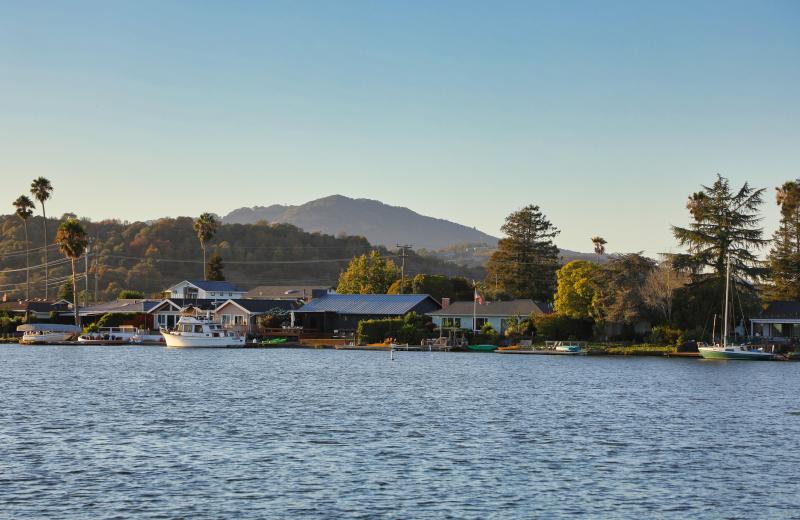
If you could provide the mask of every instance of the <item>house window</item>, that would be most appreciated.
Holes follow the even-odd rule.
[[[233,295],[230,291],[228,294],[228,297],[232,297]]]
[[[476,318],[475,319],[475,330],[481,330],[483,326],[487,323],[488,323],[488,319],[486,318],[478,317]]]
[[[221,323],[224,325],[230,324],[231,320],[231,315],[227,314],[223,314],[221,317]]]
[[[244,316],[240,315],[235,315],[234,318],[234,324],[237,325],[243,325],[244,323]]]
[[[461,318],[446,317],[442,319],[442,328],[456,328],[461,329]]]

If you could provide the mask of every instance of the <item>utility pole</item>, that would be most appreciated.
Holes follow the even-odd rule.
[[[88,274],[89,268],[89,256],[91,251],[92,243],[92,239],[89,237],[86,251],[84,256],[85,260],[85,285],[84,304],[84,308],[88,307],[89,291],[89,278]]]
[[[405,245],[397,244],[397,248],[400,250],[401,264],[401,279],[400,294],[404,294],[404,284],[405,264],[405,260],[407,256],[407,251],[412,249],[413,245],[407,244]]]

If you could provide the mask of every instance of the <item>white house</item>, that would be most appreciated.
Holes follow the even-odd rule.
[[[193,300],[216,300],[239,299],[244,297],[246,291],[230,282],[224,281],[185,280],[167,289],[167,297],[172,299]]]
[[[532,314],[544,314],[542,309],[535,301],[528,299],[507,301],[487,302],[473,306],[473,301],[464,301],[447,304],[440,310],[428,313],[432,318],[433,322],[438,328],[451,329],[479,330],[487,323],[491,324],[494,329],[500,333],[505,332],[508,320],[518,318],[525,318]],[[473,324],[473,310],[475,319]]]

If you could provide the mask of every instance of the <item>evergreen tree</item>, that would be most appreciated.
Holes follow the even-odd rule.
[[[774,235],[772,248],[768,258],[773,286],[767,291],[769,299],[778,300],[789,300],[800,301],[800,179],[784,183],[781,187],[776,188],[776,200],[781,212],[781,218],[779,226]]]
[[[550,223],[537,206],[529,205],[509,215],[501,229],[507,236],[498,242],[497,250],[493,253],[487,265],[487,285],[498,284],[499,289],[515,298],[529,298],[541,301],[551,300],[555,287],[555,273],[558,266],[558,249],[552,240],[561,232]]]
[[[399,271],[392,260],[381,258],[377,251],[373,251],[368,255],[362,255],[353,259],[340,277],[337,288],[337,293],[344,294],[386,294],[391,286],[399,277]]]
[[[213,281],[224,281],[225,279],[223,271],[224,267],[222,260],[222,257],[218,254],[220,253],[216,253],[209,259],[206,271],[206,279]]]
[[[676,269],[688,269],[692,272],[694,281],[698,282],[711,278],[718,280],[725,277],[727,257],[730,256],[732,275],[755,280],[765,275],[766,271],[756,253],[768,243],[763,237],[763,229],[758,225],[761,221],[758,210],[763,201],[762,196],[765,189],[753,189],[747,182],[737,191],[732,191],[728,179],[718,175],[713,186],[703,186],[701,191],[693,194],[686,205],[693,219],[687,228],[672,226],[673,234],[681,246],[687,247],[687,253],[674,255],[673,264]]]

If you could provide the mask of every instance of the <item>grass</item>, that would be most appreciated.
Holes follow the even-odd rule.
[[[669,346],[650,344],[637,344],[639,345],[623,346],[612,346],[603,348],[604,353],[610,355],[622,355],[645,356],[662,356],[676,351],[676,346]]]

